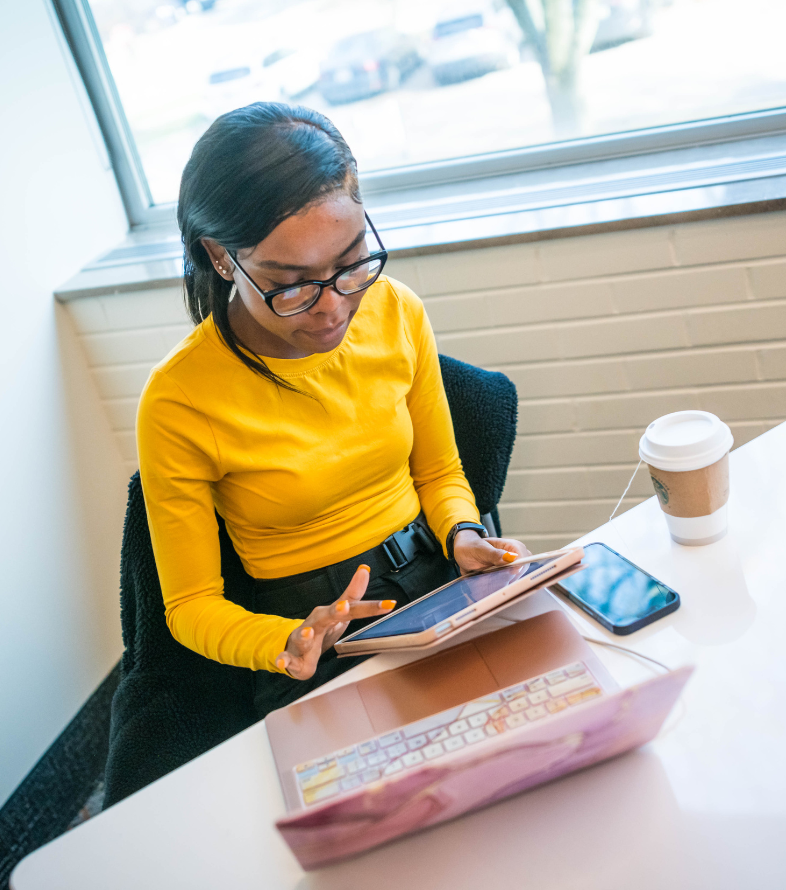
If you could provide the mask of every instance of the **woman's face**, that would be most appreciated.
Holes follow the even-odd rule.
[[[265,239],[254,247],[237,251],[237,258],[246,273],[262,291],[269,291],[307,280],[327,280],[338,270],[368,255],[365,238],[366,226],[363,207],[344,192],[338,192],[281,222]],[[277,316],[237,269],[232,260],[216,242],[204,238],[203,243],[216,267],[224,266],[223,278],[234,281],[238,290],[229,307],[229,319],[234,332],[247,347],[262,356],[292,359],[330,351],[340,345],[366,291],[344,296],[332,288],[324,288],[316,304],[306,311],[287,317]]]

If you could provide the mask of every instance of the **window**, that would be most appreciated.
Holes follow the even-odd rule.
[[[196,140],[216,117],[230,109],[262,99],[297,102],[319,109],[336,123],[357,156],[362,177],[381,179],[391,170],[401,178],[414,165],[428,165],[438,179],[441,164],[463,158],[477,175],[479,159],[493,168],[499,155],[544,146],[538,164],[559,163],[559,147],[603,137],[595,156],[625,153],[607,136],[620,133],[620,145],[629,145],[631,133],[691,124],[671,145],[696,141],[695,121],[723,120],[727,136],[734,133],[734,115],[746,115],[746,134],[751,134],[750,115],[783,106],[786,93],[786,58],[781,41],[786,29],[786,4],[781,0],[591,0],[555,3],[550,0],[138,0],[55,0],[106,134],[133,222],[141,222],[176,199],[180,173]],[[762,115],[760,129],[783,128],[782,118]],[[532,154],[524,152],[521,164],[531,163]]]

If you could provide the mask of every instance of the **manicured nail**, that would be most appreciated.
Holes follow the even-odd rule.
[[[280,658],[276,661],[276,665],[281,672],[285,671],[286,665],[286,664],[284,657]]]
[[[509,551],[506,551],[503,556],[503,560],[508,563],[514,562],[517,558],[517,554]]]
[[[396,601],[390,599],[381,601],[380,606],[383,609],[387,610],[391,610],[396,606]]]
[[[345,600],[341,600],[336,605],[336,610],[339,612],[349,612],[349,602]]]
[[[365,570],[370,573],[370,568],[368,565],[362,564],[357,568],[361,569],[365,569]]]
[[[301,634],[304,639],[309,640],[313,638],[314,632],[312,627],[307,627],[302,629]]]

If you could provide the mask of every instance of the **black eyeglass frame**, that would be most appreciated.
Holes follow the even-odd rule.
[[[326,287],[333,287],[343,295],[350,295],[366,289],[376,282],[381,274],[388,258],[388,252],[384,247],[376,229],[367,213],[364,210],[364,216],[374,235],[381,249],[358,261],[340,269],[328,280],[323,281],[313,280],[300,281],[284,287],[269,291],[264,291],[259,288],[239,263],[236,256],[236,252],[227,251],[238,269],[246,280],[252,287],[264,300],[270,310],[279,317],[291,317],[297,314],[307,311],[317,303]],[[313,301],[304,307],[283,315],[277,312],[273,305],[273,300],[276,296],[291,290],[309,285],[320,287]],[[335,286],[339,277],[376,259],[381,260],[379,269],[373,279],[363,286],[350,291],[343,291]]]

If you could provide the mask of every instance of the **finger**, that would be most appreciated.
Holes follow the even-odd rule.
[[[303,656],[314,646],[315,634],[314,627],[304,624],[292,632],[288,638],[286,650],[291,654],[299,656]]]
[[[480,541],[472,548],[471,555],[472,559],[480,566],[487,567],[502,566],[510,564],[520,557],[518,552],[514,550],[502,547],[486,539]]]
[[[396,600],[388,600],[376,601],[368,600],[350,604],[349,616],[349,620],[370,617],[387,614],[395,608],[396,604]]]
[[[351,605],[350,614],[350,620],[383,616],[390,613],[396,607],[396,600],[384,600],[382,601],[365,601]],[[349,620],[335,625],[326,631],[322,638],[321,646],[323,652],[332,647],[342,635],[349,625]]]
[[[348,621],[350,605],[346,599],[342,599],[328,606],[317,607],[313,609],[307,620],[309,624],[313,627],[315,635],[319,637],[335,625],[335,624]]]
[[[335,645],[335,644],[341,637],[348,627],[350,623],[345,623],[339,624],[325,633],[326,634],[322,637],[321,648],[323,653]]]
[[[292,660],[286,652],[282,652],[276,657],[275,662],[277,669],[283,673],[289,673],[290,664]]]
[[[370,578],[370,567],[362,563],[357,569],[353,577],[338,602],[345,600],[354,601],[361,600],[367,589]]]
[[[323,634],[332,633],[335,627],[341,624],[347,625],[350,621],[363,618],[374,617],[387,614],[395,608],[396,604],[394,600],[351,602],[344,600],[329,608],[335,611],[326,618],[314,623],[315,631],[318,637]],[[341,609],[342,603],[345,608]]]
[[[288,657],[286,653],[281,653],[276,659],[276,665],[280,671],[297,680],[305,680],[313,676],[318,662],[318,658],[296,658]]]
[[[512,562],[517,558],[530,556],[531,554],[528,548],[521,542],[514,539],[510,539],[494,538],[492,537],[485,540],[496,548],[503,550],[513,555],[512,559],[507,560]]]
[[[309,617],[309,624],[313,627],[316,637],[319,638],[334,627],[337,624],[350,621],[351,609],[358,604],[343,597],[341,599],[329,606],[315,608]]]

